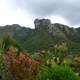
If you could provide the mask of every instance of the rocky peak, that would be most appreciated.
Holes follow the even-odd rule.
[[[13,24],[11,25],[7,25],[1,28],[5,28],[11,30],[20,30],[21,28],[21,26],[17,24]]]
[[[34,23],[35,25],[35,29],[42,29],[40,28],[48,27],[51,23],[52,22],[48,19],[35,19]]]

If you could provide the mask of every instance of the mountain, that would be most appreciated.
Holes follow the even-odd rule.
[[[1,32],[0,37],[2,37],[7,34],[9,34],[15,39],[22,42],[24,41],[25,37],[27,37],[29,33],[30,34],[32,31],[32,29],[24,27],[21,27],[21,26],[17,24],[14,24],[12,25],[1,26],[0,29],[0,34]]]
[[[41,50],[52,50],[54,46],[54,45],[59,44],[63,42],[66,42],[68,44],[69,50],[75,53],[80,51],[80,34],[79,36],[80,32],[80,28],[72,28],[66,25],[60,24],[58,23],[52,24],[50,20],[48,19],[35,19],[34,23],[35,25],[35,29],[25,28],[27,27],[21,27],[20,25],[16,24],[11,25],[7,25],[3,27],[0,27],[0,34],[1,32],[0,36],[0,40],[3,36],[4,35],[8,33],[9,34],[25,48],[23,49],[25,49],[29,52],[35,52]]]

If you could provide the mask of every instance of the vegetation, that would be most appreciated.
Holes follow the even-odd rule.
[[[56,66],[51,68],[49,67],[44,67],[46,66],[42,67],[42,70],[40,74],[40,80],[80,80],[80,78],[74,74],[74,73],[68,66],[64,65],[60,65],[58,66],[59,65]]]
[[[15,24],[11,25],[7,25],[3,27],[0,27],[0,32],[1,32],[0,36],[0,40],[2,39],[3,35],[7,34],[7,33],[11,35],[22,47],[24,49],[28,52],[30,53],[34,53],[41,50],[47,50],[54,51],[54,46],[57,44],[63,43],[63,42],[67,43],[69,49],[68,53],[72,55],[75,55],[79,53],[80,51],[80,34],[79,36],[80,32],[80,28],[71,28],[68,26],[56,23],[57,24],[51,24],[49,19],[48,24],[46,19],[40,19],[39,21],[38,19],[38,23],[39,23],[41,24],[36,26],[37,23],[35,21],[35,27],[39,27],[34,29],[32,29],[19,26],[21,25]]]
[[[2,35],[0,35],[0,79],[3,80],[80,80],[80,41],[79,43],[80,38],[78,34],[79,32],[79,30],[71,28],[70,28],[67,26],[59,24],[51,24],[49,19],[47,25],[45,19],[41,20],[39,20],[40,25],[36,26],[36,29],[27,29],[23,27],[23,28],[18,25],[11,25],[15,27],[6,26],[7,29],[1,28]],[[7,34],[3,37],[4,32],[9,32],[12,34]],[[49,26],[51,25],[55,27],[53,27]],[[76,38],[73,37],[76,36]],[[44,23],[45,21],[45,25]],[[21,35],[20,33],[21,31]],[[24,33],[24,37],[23,35]]]

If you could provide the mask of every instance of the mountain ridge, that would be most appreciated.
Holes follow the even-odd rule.
[[[8,33],[16,40],[21,44],[22,44],[22,45],[27,51],[31,52],[35,52],[41,50],[46,50],[50,49],[49,50],[53,47],[55,46],[53,45],[60,43],[65,42],[69,44],[70,46],[74,44],[77,44],[75,45],[79,46],[77,49],[79,49],[80,47],[79,45],[80,43],[80,34],[79,36],[80,32],[80,28],[72,28],[66,25],[60,24],[58,23],[52,24],[50,20],[48,19],[35,19],[34,23],[35,25],[35,29],[34,29],[23,27],[17,24],[9,25],[3,26],[5,27],[0,27],[0,34],[1,32],[0,37],[1,39],[3,35],[7,33]],[[75,49],[75,46],[74,47]]]

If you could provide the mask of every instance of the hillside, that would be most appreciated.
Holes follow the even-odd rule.
[[[48,19],[36,19],[34,22],[35,25],[35,29],[25,28],[27,27],[22,27],[19,25],[18,24],[8,25],[1,27],[0,28],[0,34],[1,32],[0,36],[0,40],[5,34],[10,34],[16,41],[17,39],[17,43],[18,42],[29,52],[34,52],[42,50],[52,50],[54,47],[54,45],[59,44],[63,42],[66,42],[68,44],[69,50],[73,52],[77,52],[80,51],[80,37],[79,32],[80,34],[80,28],[72,28],[68,26],[61,24],[58,23],[52,24],[50,20]]]

